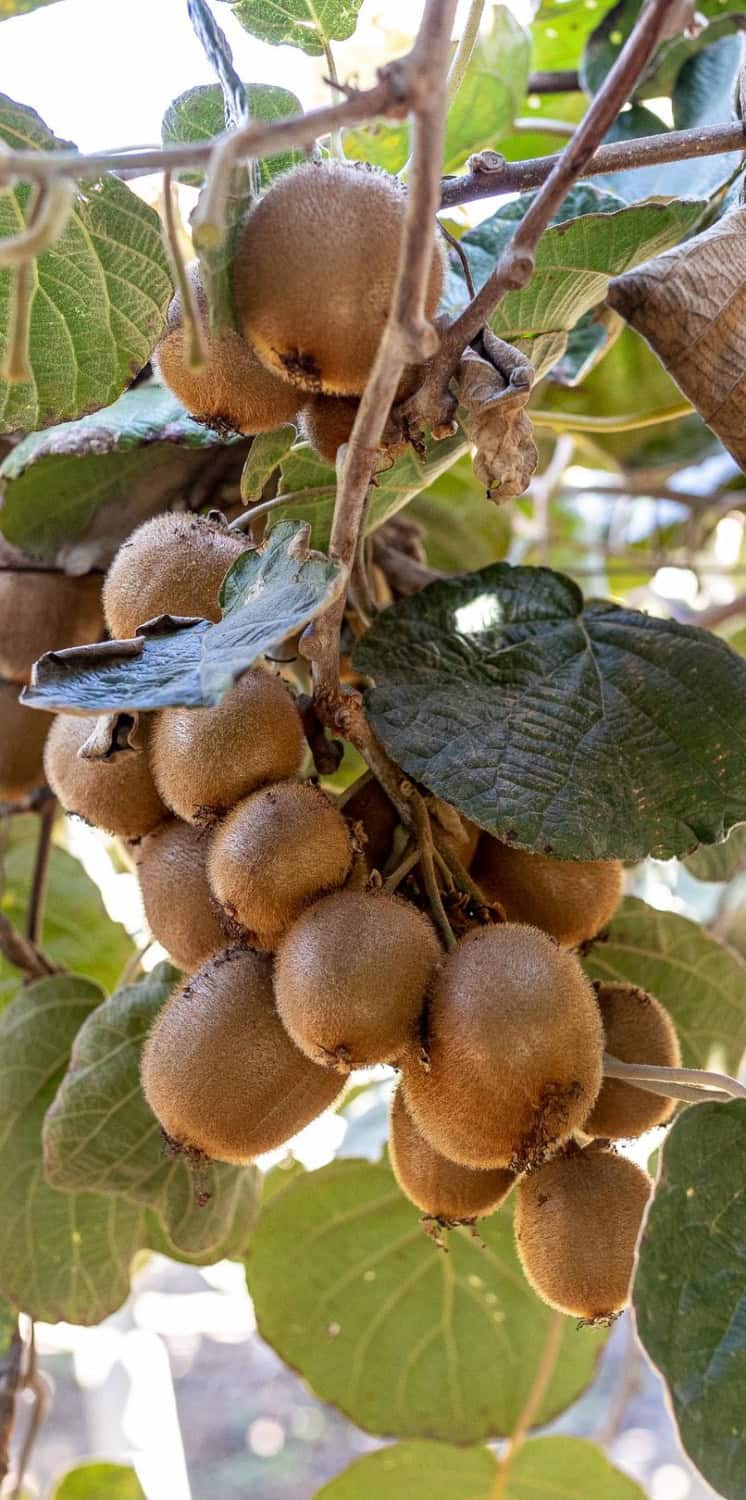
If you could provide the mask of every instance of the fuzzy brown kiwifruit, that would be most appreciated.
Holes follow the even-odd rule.
[[[229,937],[221,910],[213,898],[207,879],[208,832],[177,819],[169,819],[146,837],[137,852],[137,872],[146,917],[153,936],[166,950],[179,968],[190,972],[228,944]]]
[[[60,572],[27,569],[13,570],[3,568],[0,572],[0,676],[21,683],[29,681],[31,666],[45,652],[89,643],[102,639],[104,628],[101,600],[102,578],[94,574],[73,577]]]
[[[316,1061],[344,1071],[397,1060],[415,1041],[425,995],[441,953],[432,924],[418,909],[399,898],[382,892],[362,893],[347,890],[324,897],[295,922],[279,946],[275,969],[275,989],[278,1011],[294,1042]]]
[[[242,230],[234,263],[234,292],[240,326],[268,366],[305,390],[335,395],[360,396],[368,379],[389,310],[396,279],[400,241],[407,196],[397,180],[382,171],[331,162],[303,165],[277,179],[251,210]],[[431,268],[425,302],[425,317],[433,317],[441,294],[445,261],[433,226]]]
[[[603,982],[595,986],[605,1037],[605,1051],[622,1062],[678,1068],[681,1063],[679,1043],[671,1018],[660,1003],[645,991],[628,984]],[[674,1112],[675,1102],[614,1078],[605,1078],[593,1108],[583,1126],[585,1133],[596,1137],[612,1139],[636,1138],[649,1129],[666,1122]]]
[[[574,955],[564,952],[540,930],[516,923],[472,929],[446,957],[436,978],[425,1017],[423,1041],[430,1069],[424,1068],[413,1047],[404,1062],[404,1096],[416,1124],[433,1146],[450,1159],[476,1169],[508,1167],[519,1171],[542,1160],[581,1127],[600,1089],[602,1074],[603,1030],[593,990]]]
[[[155,360],[162,379],[196,420],[248,434],[262,433],[294,420],[300,404],[298,392],[293,386],[270,371],[240,334],[230,329],[215,337],[209,332],[209,310],[196,261],[187,269],[195,290],[205,336],[206,360],[200,371],[192,371],[186,362],[181,293],[176,293],[169,307],[165,334],[156,351]]]
[[[621,1311],[629,1300],[635,1250],[646,1206],[653,1188],[652,1180],[635,1163],[613,1153],[592,1148],[559,1156],[520,1181],[516,1194],[515,1230],[518,1253],[527,1278],[542,1300],[566,1314],[591,1321],[606,1321]]]
[[[312,783],[286,781],[264,787],[236,805],[213,835],[208,858],[208,876],[213,893],[230,916],[249,930],[258,948],[272,950],[293,921],[311,902],[345,882],[352,865],[352,847],[347,823],[323,791]]]
[[[217,622],[221,617],[218,595],[224,575],[247,546],[246,539],[216,523],[191,513],[166,513],[153,518],[136,529],[120,547],[109,569],[103,588],[103,600],[107,626],[113,639],[133,638],[139,625],[162,614],[199,617]]]
[[[281,680],[258,668],[245,674],[216,707],[164,710],[156,715],[151,736],[151,756],[154,778],[164,802],[180,819],[192,823],[209,823],[258,786],[298,774],[304,751],[302,723],[294,699]]]
[[[43,786],[46,780],[43,761],[44,747],[53,719],[49,713],[29,708],[19,702],[19,687],[17,683],[0,679],[0,803],[21,803],[34,791]]]
[[[360,401],[350,397],[319,396],[314,397],[303,409],[300,418],[301,433],[321,457],[331,464],[335,464],[339,447],[348,442]]]
[[[60,713],[55,719],[47,740],[44,756],[46,778],[64,810],[109,833],[130,839],[137,839],[152,831],[166,816],[166,809],[155,787],[146,750],[121,750],[107,759],[80,757],[79,750],[96,725],[96,717]]]
[[[362,785],[355,784],[342,799],[340,805],[350,824],[361,823],[365,839],[365,855],[369,867],[382,870],[391,852],[394,836],[399,820],[395,809],[380,783],[371,774],[361,778]]]
[[[423,1214],[447,1224],[468,1223],[493,1213],[504,1200],[516,1181],[515,1175],[504,1169],[478,1171],[453,1163],[434,1150],[417,1128],[406,1107],[402,1090],[399,1086],[393,1096],[390,1113],[388,1146],[392,1169],[402,1191]]]
[[[169,1000],[156,1021],[142,1054],[141,1075],[146,1098],[167,1136],[180,1147],[220,1161],[244,1162],[282,1145],[337,1099],[344,1081],[308,1060],[293,1044],[279,1020],[274,1006],[270,959],[246,949],[230,948],[211,957]]]
[[[528,852],[484,834],[480,839],[473,867],[474,879],[489,900],[502,906],[509,921],[530,923],[539,927],[566,947],[576,946],[595,937],[612,917],[621,899],[623,884],[623,870],[621,862],[560,860],[542,853]]]

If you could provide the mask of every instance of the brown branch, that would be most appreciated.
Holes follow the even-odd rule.
[[[0,912],[0,952],[12,966],[21,971],[28,980],[48,977],[53,974],[63,972],[60,966],[53,963],[34,943],[23,937],[5,915]]]
[[[47,791],[45,799],[39,808],[40,819],[35,860],[26,921],[26,939],[36,947],[41,939],[54,823],[57,810],[57,799],[51,791]]]
[[[529,75],[526,93],[531,94],[571,92],[580,91],[581,86],[577,70],[556,70],[552,71],[538,71]],[[541,131],[541,119],[537,117],[537,131]]]
[[[0,1485],[5,1479],[10,1469],[10,1445],[15,1413],[15,1404],[16,1396],[23,1383],[23,1370],[25,1343],[17,1323],[7,1350],[0,1360]]]

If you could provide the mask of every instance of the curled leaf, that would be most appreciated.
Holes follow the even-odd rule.
[[[531,390],[533,371],[526,357],[490,334],[488,352],[494,357],[488,360],[469,347],[462,356],[459,373],[460,403],[464,413],[463,424],[470,441],[475,445],[474,472],[486,488],[489,500],[502,501],[524,493],[537,466],[538,456],[530,420],[525,409]]]
[[[143,748],[142,732],[140,726],[140,716],[137,712],[133,713],[111,713],[99,715],[92,731],[80,747],[78,754],[82,759],[110,759],[121,752],[130,751],[140,752]]]

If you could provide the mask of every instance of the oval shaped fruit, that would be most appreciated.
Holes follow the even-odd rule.
[[[352,864],[352,849],[347,823],[323,791],[312,783],[286,782],[268,786],[239,802],[213,836],[208,861],[208,877],[215,896],[231,917],[248,929],[257,945],[266,950],[274,948],[282,935],[306,906],[345,881]]]
[[[422,1213],[445,1224],[473,1223],[475,1219],[489,1215],[499,1207],[515,1183],[515,1175],[504,1169],[477,1171],[451,1162],[434,1150],[418,1130],[406,1107],[400,1086],[393,1095],[389,1126],[389,1152],[392,1169],[402,1191]]]
[[[431,923],[418,909],[397,897],[380,892],[366,894],[349,890],[324,897],[293,924],[280,946],[275,967],[275,989],[278,1011],[292,1038],[311,1058],[343,1071],[397,1060],[408,1046],[414,1045],[426,991],[442,952]]]
[[[107,759],[83,759],[78,752],[96,725],[96,717],[60,713],[55,719],[48,737],[44,757],[47,781],[66,811],[111,834],[130,839],[137,839],[148,833],[166,817],[166,810],[155,787],[146,750],[121,750]]]
[[[390,307],[396,279],[400,241],[407,200],[399,181],[383,172],[341,163],[309,164],[278,177],[249,213],[239,240],[234,265],[234,292],[240,326],[268,366],[306,390],[337,395],[361,395],[367,381]],[[433,224],[431,268],[425,302],[425,317],[433,316],[443,286],[444,260]]]
[[[281,680],[258,668],[244,675],[215,708],[165,709],[156,715],[151,737],[151,758],[155,782],[166,805],[182,820],[193,823],[209,822],[254,789],[266,783],[296,775],[301,766],[304,750],[302,723],[294,699]]]
[[[59,572],[27,569],[19,570],[1,569],[0,574],[0,676],[18,682],[29,682],[31,665],[45,652],[90,643],[101,639],[104,629],[101,601],[102,578],[91,573],[77,578]]]
[[[118,639],[133,638],[139,625],[162,614],[186,617],[194,616],[217,622],[221,617],[218,594],[225,573],[246,548],[246,539],[207,519],[193,514],[169,513],[154,517],[135,530],[119,549],[109,569],[103,588],[103,602],[107,625],[112,637]]]
[[[143,1050],[141,1073],[145,1097],[169,1138],[187,1150],[199,1152],[212,1159],[241,1163],[282,1145],[334,1102],[344,1084],[336,1075],[316,1066],[295,1047],[276,1015],[273,999],[270,959],[245,949],[231,948],[214,956],[174,993],[158,1017]]]
[[[2,728],[0,735],[0,802],[21,803],[34,791],[45,784],[44,747],[54,717],[48,713],[29,708],[19,702],[19,684],[0,680],[0,721]]]
[[[657,1000],[642,989],[621,983],[599,983],[595,987],[605,1035],[605,1050],[619,1061],[678,1068],[681,1063],[679,1043],[671,1018]],[[675,1102],[614,1078],[605,1078],[602,1087],[583,1129],[589,1135],[611,1139],[635,1138],[657,1125],[665,1123],[674,1112]]]
[[[405,1061],[403,1081],[406,1102],[419,1129],[437,1150],[456,1162],[476,1169],[507,1167],[520,1171],[542,1160],[582,1125],[600,1089],[602,1073],[603,1032],[593,990],[574,956],[561,950],[537,928],[509,924],[474,929],[447,955],[436,978],[426,1017],[426,1047],[429,1058],[428,1072],[411,1052]]]
[[[651,1179],[634,1163],[611,1152],[591,1149],[557,1157],[522,1180],[517,1187],[515,1221],[517,1249],[525,1273],[532,1287],[545,1302],[563,1312],[592,1322],[613,1318],[628,1303],[634,1266],[634,1255],[644,1213],[653,1187]]]
[[[473,868],[474,878],[489,900],[501,904],[508,921],[534,924],[566,947],[576,946],[596,936],[614,914],[622,895],[623,869],[619,861],[589,861],[559,860],[541,853],[534,853],[515,848],[488,835],[481,836]]]
[[[321,457],[331,464],[335,465],[339,447],[348,442],[360,402],[351,397],[336,397],[319,395],[312,399],[302,410],[300,421],[302,434]]]
[[[214,899],[207,880],[207,859],[209,834],[177,819],[170,819],[144,838],[137,855],[137,872],[146,918],[153,936],[166,950],[179,968],[191,971],[227,945],[228,937],[220,909]]]

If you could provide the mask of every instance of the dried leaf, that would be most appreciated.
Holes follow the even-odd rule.
[[[533,371],[525,357],[491,334],[488,350],[493,359],[484,358],[471,349],[467,349],[461,361],[459,379],[459,398],[463,413],[463,425],[470,440],[475,446],[474,473],[486,487],[488,498],[497,501],[509,499],[524,493],[537,466],[538,458],[530,421],[525,409],[531,390]]]
[[[141,752],[144,747],[139,713],[115,713],[103,714],[97,718],[93,729],[79,749],[78,754],[80,758],[89,760],[110,759],[123,752]]]

